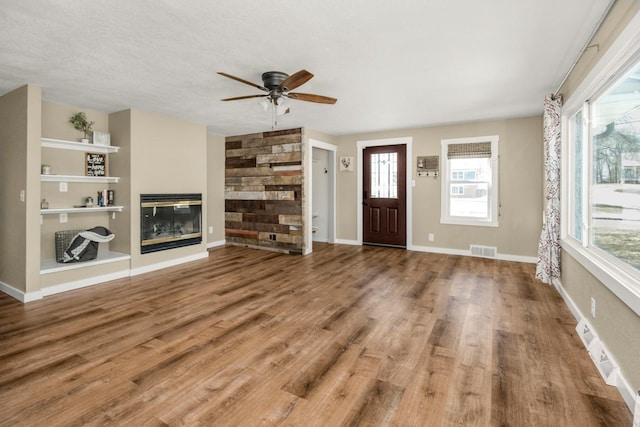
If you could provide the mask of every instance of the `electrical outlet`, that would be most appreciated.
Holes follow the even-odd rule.
[[[68,190],[68,183],[66,182],[60,182],[59,185],[59,192],[67,192]]]
[[[592,318],[595,318],[596,316],[596,303],[595,298],[591,297],[591,314]]]
[[[24,190],[20,190],[20,192],[19,196],[20,202],[25,202],[25,190],[23,189]]]
[[[434,235],[433,233],[429,233],[428,236],[428,240],[432,242],[433,240],[434,242]]]
[[[213,226],[209,226],[208,228],[209,232],[209,234],[212,234],[213,232]]]
[[[60,213],[59,216],[59,222],[62,223],[66,223],[68,222],[68,218],[67,213]]]

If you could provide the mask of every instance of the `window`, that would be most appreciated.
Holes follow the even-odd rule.
[[[441,223],[466,225],[497,226],[498,209],[497,176],[498,136],[479,137],[442,140],[442,162],[443,178],[442,182]]]
[[[572,161],[571,166],[572,186],[575,191],[570,204],[572,223],[568,234],[587,247],[597,252],[601,251],[615,263],[625,264],[640,272],[640,189],[638,173],[640,166],[640,61],[628,72],[583,106],[570,121],[571,149]],[[583,135],[583,115],[588,117],[587,139]],[[587,209],[583,209],[582,197],[587,197]],[[588,233],[582,233],[583,224]],[[586,181],[582,176],[591,176]]]
[[[582,241],[583,231],[583,190],[584,186],[583,177],[583,146],[584,144],[583,139],[585,122],[583,120],[583,113],[580,109],[571,119],[571,130],[570,134],[572,151],[571,156],[573,162],[572,166],[573,172],[571,179],[570,205],[573,213],[570,219],[570,235],[578,240]]]
[[[636,54],[635,59],[609,71],[606,77],[591,85],[591,93],[584,93],[580,98],[566,104],[563,111],[564,129],[564,152],[567,156],[563,164],[563,204],[566,210],[562,217],[563,247],[626,302],[637,309],[640,305],[640,301],[629,298],[629,288],[636,296],[640,293],[640,56]]]

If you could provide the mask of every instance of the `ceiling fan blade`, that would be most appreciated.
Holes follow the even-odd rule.
[[[300,86],[309,80],[315,75],[303,69],[297,72],[290,76],[280,83],[279,88],[284,91],[292,90]]]
[[[284,96],[290,97],[289,98],[298,100],[318,103],[331,104],[335,104],[338,100],[335,98],[313,94],[301,93],[289,93]]]
[[[234,97],[230,98],[222,99],[222,101],[229,101],[246,99],[262,97],[266,97],[270,95],[264,94],[265,95],[260,94],[258,95],[251,95]]]
[[[265,87],[260,85],[243,79],[223,72],[218,72],[218,74],[237,81],[251,86],[264,91],[269,92],[269,91],[270,90]]]

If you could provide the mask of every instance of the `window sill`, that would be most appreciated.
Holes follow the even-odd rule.
[[[440,222],[441,224],[456,225],[476,226],[489,227],[498,227],[499,225],[497,221],[483,220],[464,219],[450,218],[441,218]]]
[[[588,271],[592,274],[638,315],[640,316],[640,286],[637,279],[632,276],[591,251],[585,248],[578,242],[570,238],[562,238],[560,247],[577,261]]]

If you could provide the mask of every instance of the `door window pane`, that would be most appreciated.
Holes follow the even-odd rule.
[[[396,199],[398,191],[397,176],[397,153],[379,153],[377,154],[371,154],[371,175],[370,179],[371,185],[371,198],[391,198]]]

